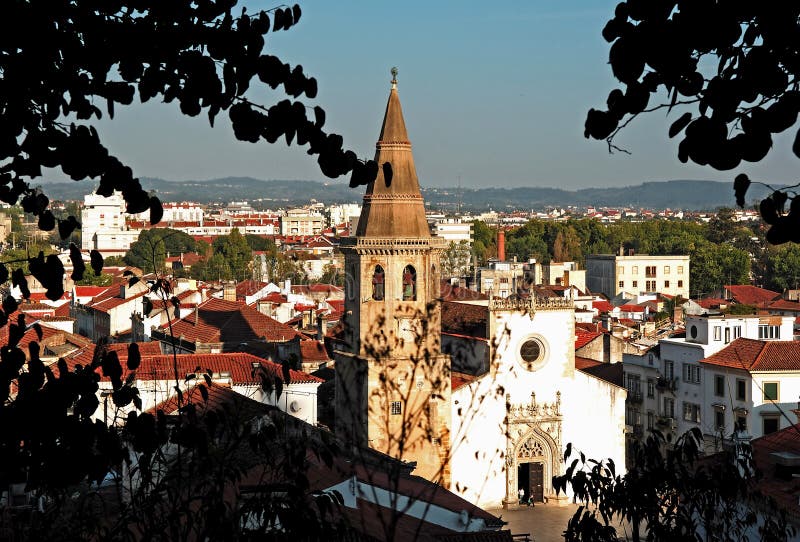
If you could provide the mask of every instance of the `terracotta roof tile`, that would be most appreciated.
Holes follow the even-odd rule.
[[[215,343],[239,343],[254,340],[264,340],[272,342],[281,342],[290,340],[299,334],[296,330],[269,317],[250,307],[237,302],[211,298],[201,304],[186,317],[172,323],[172,332],[175,337],[181,337],[188,342]],[[169,326],[165,323],[161,328],[165,329]]]
[[[604,334],[600,332],[590,332],[579,329],[576,329],[575,350],[579,349],[585,346],[597,338]]]
[[[331,361],[323,344],[316,340],[300,340],[301,361],[305,363],[310,362],[322,362]]]
[[[794,311],[800,313],[800,302],[781,299],[778,299],[769,304],[768,308],[772,310]]]
[[[764,306],[780,297],[780,293],[750,285],[726,285],[725,288],[731,298],[738,303],[752,305],[760,305]]]
[[[449,280],[442,280],[440,284],[440,295],[443,301],[485,300],[490,299],[487,295],[482,293],[455,285],[450,284]]]
[[[752,371],[800,371],[800,342],[790,341],[765,341],[743,338],[738,338],[723,349],[701,361],[702,363]]]
[[[442,305],[442,331],[452,333],[483,338],[487,338],[488,307],[482,305],[475,305],[467,303],[451,302],[444,302]]]

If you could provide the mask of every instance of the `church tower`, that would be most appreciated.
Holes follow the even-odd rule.
[[[379,168],[379,175],[367,188],[355,237],[344,239],[341,248],[345,256],[345,333],[336,353],[336,433],[353,444],[366,445],[397,458],[417,464],[414,474],[445,484],[449,483],[450,411],[450,357],[441,354],[440,341],[439,263],[446,241],[431,236],[397,89],[396,72],[393,68],[391,88],[375,155]]]

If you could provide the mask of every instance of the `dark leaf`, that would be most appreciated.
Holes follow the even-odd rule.
[[[740,207],[744,207],[745,203],[745,197],[751,183],[749,177],[745,174],[740,174],[735,177],[734,183],[734,188],[737,205]]]
[[[676,136],[679,133],[689,124],[692,119],[691,113],[687,112],[682,115],[674,122],[672,124],[669,129],[669,137],[672,138]]]
[[[100,252],[96,250],[91,250],[90,255],[90,264],[94,272],[95,276],[100,276],[104,265],[103,258]]]
[[[139,347],[137,343],[133,342],[128,345],[128,349],[127,368],[131,371],[135,371],[139,366],[141,362],[141,357]]]

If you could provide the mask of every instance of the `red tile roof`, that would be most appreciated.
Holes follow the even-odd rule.
[[[576,329],[575,350],[579,349],[585,346],[597,338],[604,334],[600,332],[590,332],[579,329]]]
[[[250,280],[246,280],[236,284],[236,298],[244,297],[253,295],[261,290],[266,287],[269,283],[260,281]]]
[[[613,311],[615,307],[608,301],[599,300],[592,302],[592,307],[597,310],[601,313],[607,313]]]
[[[477,300],[488,300],[488,295],[472,290],[455,285],[450,284],[450,282],[446,280],[442,280],[440,284],[440,295],[443,301],[454,301]]]
[[[488,307],[482,305],[474,305],[469,303],[451,302],[444,302],[442,305],[442,331],[446,332],[483,338],[487,338]]]
[[[760,305],[764,306],[780,297],[780,293],[750,285],[726,285],[725,288],[731,299],[741,304],[756,305]]]
[[[626,312],[643,312],[645,311],[645,307],[641,305],[631,304],[624,304],[619,307],[620,310]]]
[[[173,360],[173,355],[142,355],[141,364],[135,372],[139,380],[169,380],[175,378],[175,360],[177,360],[177,375],[181,381],[190,373],[212,371],[214,378],[219,378],[222,373],[229,373],[233,384],[252,384],[261,382],[261,378],[255,369],[260,367],[273,377],[283,378],[281,365],[247,353],[233,352],[217,354],[177,354]],[[79,364],[85,366],[91,364],[94,351],[88,349],[79,355],[71,356],[66,360],[71,371]],[[321,378],[293,369],[290,372],[290,383],[310,383],[323,382]],[[116,343],[108,346],[116,352],[123,365],[123,380],[129,373],[124,363],[127,358],[127,343]]]
[[[800,342],[790,341],[765,341],[743,338],[738,338],[723,349],[700,361],[708,364],[752,371],[800,371]]]
[[[719,298],[704,298],[696,301],[702,307],[708,309],[714,309],[727,306],[731,303],[728,300]]]
[[[300,340],[301,361],[305,363],[310,362],[324,362],[331,361],[323,344],[316,340]]]
[[[800,313],[800,302],[781,299],[778,299],[769,304],[768,308],[772,310],[792,311]]]
[[[787,452],[800,455],[800,424],[796,424],[751,441],[754,461],[762,476],[756,482],[757,488],[763,493],[775,499],[779,506],[796,518],[800,513],[800,506],[797,501],[800,494],[800,486],[795,478],[785,479],[776,476],[775,467],[776,462],[773,453]]]
[[[271,342],[288,341],[299,335],[296,330],[269,317],[250,307],[237,302],[211,298],[201,304],[185,318],[172,323],[172,332],[175,337],[182,337],[185,341],[197,343],[239,343],[254,340],[265,340]],[[167,331],[169,325],[163,324],[160,329]]]

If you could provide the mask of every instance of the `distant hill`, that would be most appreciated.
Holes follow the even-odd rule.
[[[580,206],[621,207],[625,206],[661,209],[711,210],[723,206],[733,207],[735,203],[732,182],[723,182],[692,180],[672,180],[659,182],[650,182],[626,187],[592,188],[570,191],[553,188],[526,187],[466,189],[436,187],[423,189],[426,202],[433,206],[453,208],[459,204],[463,210],[484,210],[490,208],[497,210],[521,209],[526,210],[550,207]],[[230,177],[203,181],[170,181],[153,178],[142,178],[142,184],[145,189],[154,191],[164,201],[194,201],[206,203],[248,200],[252,202],[260,200],[263,207],[283,207],[308,203],[311,199],[327,203],[360,202],[364,189],[350,189],[345,181],[328,182],[288,180],[262,180],[246,177]],[[82,200],[84,195],[92,191],[96,185],[89,182],[47,182],[42,184],[44,190],[52,199],[67,200]],[[750,202],[766,195],[764,189],[753,187],[748,195]]]

